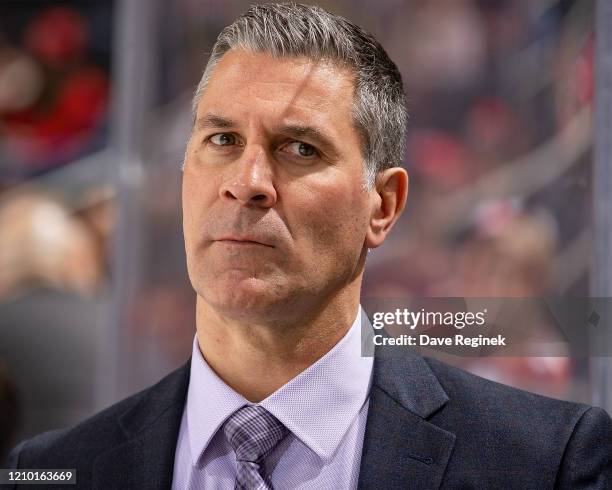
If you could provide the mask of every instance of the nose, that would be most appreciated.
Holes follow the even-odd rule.
[[[221,186],[219,192],[222,200],[236,200],[241,204],[264,208],[272,207],[276,203],[277,195],[273,180],[273,173],[270,159],[263,148],[245,148],[240,158],[228,169],[231,173]]]

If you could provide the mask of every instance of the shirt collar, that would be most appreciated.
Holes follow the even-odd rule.
[[[327,461],[331,458],[368,397],[371,381],[373,357],[361,357],[361,317],[365,315],[360,306],[355,320],[346,334],[332,349],[301,373],[259,403],[278,419],[299,439],[322,459]],[[190,380],[187,397],[187,421],[189,442],[194,466],[217,431],[228,417],[242,406],[252,404],[230,387],[214,373],[200,352],[196,335],[193,346]]]

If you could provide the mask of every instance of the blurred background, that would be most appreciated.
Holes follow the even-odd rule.
[[[190,101],[211,47],[220,30],[248,8],[250,2],[189,0],[61,1],[0,1],[0,459],[10,444],[44,430],[69,425],[150,384],[188,359],[195,331],[193,294],[186,275],[180,213],[180,165],[191,124]],[[369,255],[362,294],[373,297],[522,297],[603,295],[594,278],[597,222],[594,165],[595,27],[597,23],[596,1],[587,0],[352,0],[318,3],[364,26],[380,40],[402,72],[409,102],[410,124],[405,165],[412,179],[407,209],[386,244]],[[444,359],[485,377],[558,398],[601,404],[605,397],[600,370],[587,358],[573,358],[570,349],[565,357],[467,358]]]

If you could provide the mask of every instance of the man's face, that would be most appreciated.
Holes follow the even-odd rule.
[[[200,298],[223,315],[270,322],[300,318],[314,307],[319,307],[361,273],[364,255],[364,242],[372,208],[372,191],[363,190],[363,170],[359,136],[352,123],[353,78],[348,69],[300,58],[276,59],[266,54],[232,50],[225,55],[215,69],[199,103],[195,126],[187,148],[183,179],[183,222],[188,270],[192,284]]]

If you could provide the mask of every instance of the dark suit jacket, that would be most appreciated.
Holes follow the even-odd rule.
[[[376,358],[358,486],[363,489],[552,489],[612,489],[612,421],[605,411],[584,405],[550,399],[488,381],[433,359],[397,356]],[[116,404],[72,428],[44,433],[17,446],[9,458],[11,468],[77,468],[77,488],[110,489],[167,489],[171,486],[175,448],[189,380],[188,363],[152,387]]]

